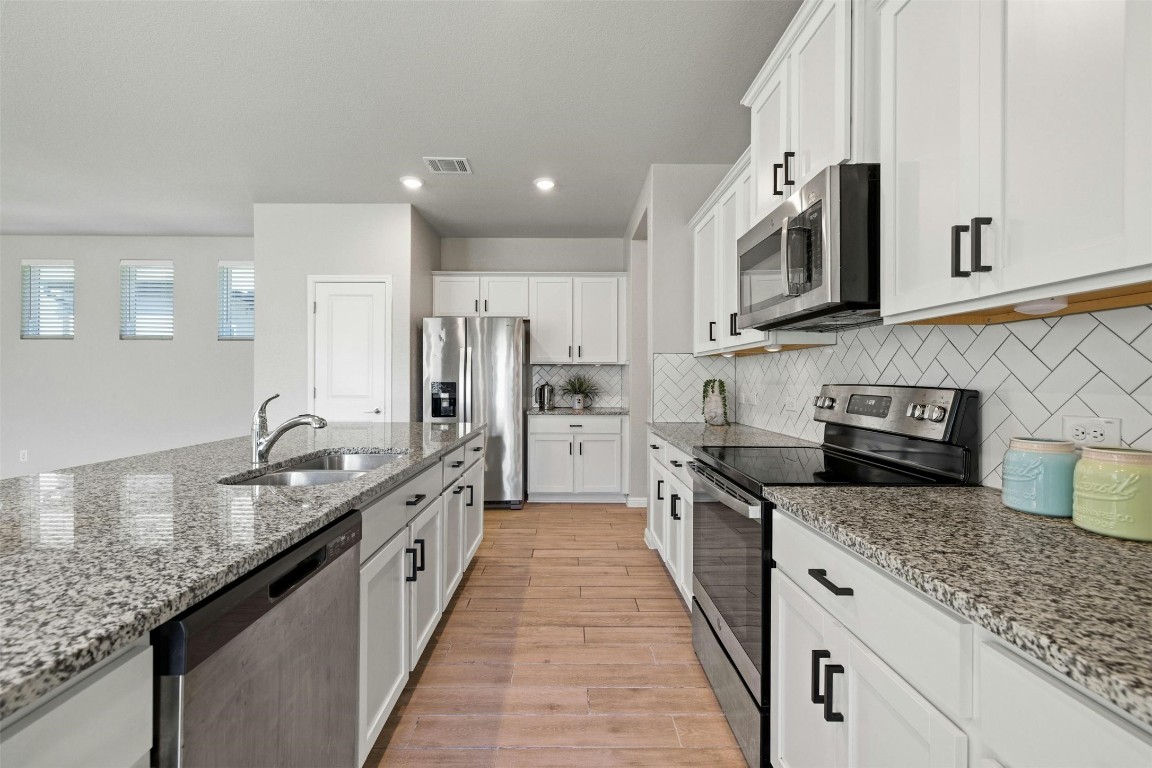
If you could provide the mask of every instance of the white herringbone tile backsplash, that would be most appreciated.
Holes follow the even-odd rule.
[[[736,359],[737,420],[742,423],[813,440],[822,440],[822,430],[811,418],[810,400],[823,383],[898,384],[970,388],[980,392],[982,441],[981,470],[984,485],[999,487],[1001,460],[1010,438],[1020,436],[1061,437],[1063,415],[1119,417],[1124,445],[1152,451],[1152,305],[1094,313],[987,326],[877,326],[846,332],[834,346]],[[790,400],[797,406],[795,411],[784,410]],[[740,402],[750,395],[756,403]]]
[[[561,385],[570,375],[578,373],[590,376],[600,386],[600,393],[591,405],[595,407],[628,407],[627,393],[624,382],[624,366],[612,365],[559,365],[532,365],[533,381],[533,389],[544,383],[551,383],[556,389],[555,395],[557,407],[568,407],[572,404],[560,394]]]
[[[719,356],[697,358],[690,354],[657,354],[653,356],[652,420],[658,422],[702,422],[702,389],[704,381],[711,378],[719,378],[725,381],[729,391],[729,420],[736,421],[735,402],[731,394],[736,377],[735,358],[726,358]]]

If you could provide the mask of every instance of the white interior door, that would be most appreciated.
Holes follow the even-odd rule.
[[[390,338],[391,328],[388,280],[375,282],[320,282],[315,284],[314,303],[314,412],[331,421],[388,421],[390,409]]]

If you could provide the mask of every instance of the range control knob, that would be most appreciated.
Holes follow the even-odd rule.
[[[914,404],[909,407],[909,415],[916,420],[923,420],[925,417],[926,406],[922,404]]]
[[[931,422],[942,422],[945,418],[947,411],[944,406],[937,405],[933,405],[928,408],[927,417]]]
[[[813,398],[813,406],[818,408],[821,407],[821,403],[823,398],[818,395]]]
[[[816,397],[815,404],[817,408],[826,409],[830,409],[834,408],[835,402],[835,398],[825,396]]]

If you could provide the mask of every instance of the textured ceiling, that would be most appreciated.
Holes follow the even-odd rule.
[[[75,2],[5,0],[0,6],[0,229],[6,233],[251,234],[253,202],[413,202],[444,237],[621,237],[650,163],[732,163],[749,142],[748,113],[737,103],[799,5],[791,0],[676,2]],[[475,167],[473,176],[432,176],[421,166],[422,155],[466,155]],[[547,196],[536,192],[530,181],[541,175],[555,176],[559,186]],[[405,190],[396,180],[405,173],[421,176],[428,184],[416,193]]]

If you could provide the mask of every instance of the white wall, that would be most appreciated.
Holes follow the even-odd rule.
[[[620,238],[445,238],[442,242],[442,269],[450,271],[519,271],[542,272],[600,271],[620,272],[625,270],[625,241]]]
[[[643,320],[648,316],[647,296],[648,240],[631,240],[629,262],[629,303],[632,319],[629,329],[630,343],[629,389],[631,393],[631,402],[629,419],[630,449],[629,495],[638,498],[646,497],[647,493],[649,444],[647,438],[647,425],[651,412],[651,359],[647,326]]]
[[[441,238],[413,207],[411,218],[412,237],[411,242],[411,296],[410,317],[411,321],[410,352],[411,387],[410,406],[410,421],[422,421],[422,402],[420,389],[422,385],[422,334],[423,318],[432,316],[432,272],[441,269]]]
[[[413,364],[413,213],[409,204],[255,204],[254,209],[254,246],[257,284],[263,298],[257,301],[253,402],[279,392],[282,396],[269,406],[270,421],[281,420],[310,409],[311,400],[308,385],[307,336],[310,317],[307,295],[308,275],[386,275],[392,277],[392,366],[391,411],[394,420],[409,420],[413,406]],[[435,258],[431,232],[418,227],[419,272],[424,275]],[[430,286],[421,293],[416,309],[423,309],[430,300]]]
[[[252,259],[252,238],[221,237],[5,236],[0,237],[0,323],[0,476],[9,477],[242,435],[248,431],[253,377],[253,342],[217,340],[217,261]],[[119,340],[119,263],[120,259],[171,259],[175,267],[175,332],[172,341]],[[22,259],[73,259],[76,267],[76,324],[74,340],[20,340],[20,264]],[[18,452],[28,450],[28,462],[18,463]],[[258,280],[257,306],[265,294]]]

